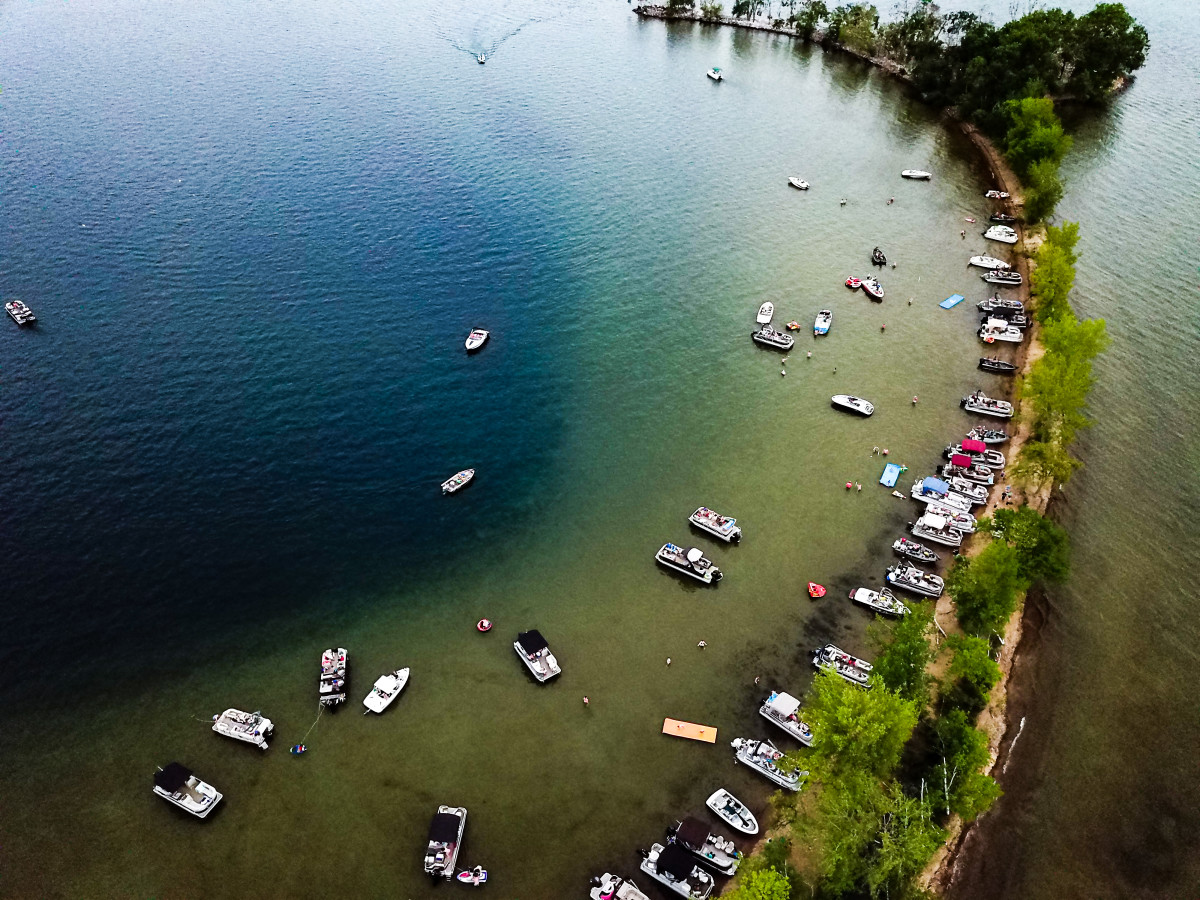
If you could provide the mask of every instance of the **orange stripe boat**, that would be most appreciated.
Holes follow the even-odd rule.
[[[715,727],[697,724],[671,718],[665,718],[662,733],[708,743],[716,743],[717,730]]]

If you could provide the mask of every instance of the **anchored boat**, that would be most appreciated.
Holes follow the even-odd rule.
[[[773,317],[774,309],[773,303],[769,301],[761,305],[756,317],[757,323],[765,325],[770,323]]]
[[[831,405],[836,408],[866,416],[872,415],[874,411],[873,405],[867,400],[850,395],[840,395],[834,395],[831,399]]]
[[[789,185],[800,190],[808,190],[810,186],[808,182],[798,177],[793,176],[788,178]]]
[[[735,760],[747,765],[772,782],[785,789],[796,792],[800,791],[802,777],[807,776],[808,772],[785,772],[776,765],[784,756],[771,742],[739,738],[730,743],[735,750]]]
[[[159,768],[154,777],[153,792],[174,805],[199,818],[206,818],[224,796],[212,786],[196,777],[191,770],[177,762],[171,762],[164,768]]]
[[[424,861],[424,871],[428,874],[449,880],[454,877],[456,860],[461,846],[467,812],[466,808],[441,805],[438,809],[431,823]]]
[[[519,633],[513,645],[517,654],[537,680],[541,684],[561,673],[561,669],[543,636],[536,630]]]
[[[668,542],[656,554],[656,560],[662,565],[707,584],[722,579],[722,572],[708,559],[704,557],[702,551],[697,548],[684,549]]]
[[[769,721],[775,724],[806,746],[812,746],[813,734],[809,726],[797,717],[801,704],[799,700],[788,693],[772,691],[760,707],[760,714]]]
[[[481,348],[488,339],[490,334],[487,330],[481,329],[475,329],[471,331],[465,343],[465,348],[469,354]]]
[[[929,180],[932,178],[932,174],[926,171],[907,169],[900,172],[903,178],[914,180]]]
[[[273,735],[273,722],[258,712],[246,712],[231,707],[219,715],[214,715],[212,731],[232,739],[252,744],[262,750],[268,749],[267,739]]]
[[[705,865],[722,875],[731,876],[736,872],[742,858],[732,840],[711,831],[705,823],[693,817],[688,817],[668,828],[668,840],[680,845],[690,852]]]
[[[832,311],[827,309],[819,311],[814,322],[814,335],[818,336],[827,334],[831,326],[833,315]]]
[[[760,345],[773,349],[788,351],[794,346],[794,338],[786,333],[776,330],[765,324],[760,330],[751,334],[753,340]]]
[[[940,597],[944,589],[944,583],[942,578],[936,575],[930,574],[908,563],[903,562],[887,569],[887,581],[892,585],[919,595],[934,598]]]
[[[882,285],[876,278],[868,277],[861,280],[861,290],[869,296],[873,301],[882,301],[884,297],[884,290]]]
[[[410,674],[410,667],[405,667],[380,676],[374,684],[371,692],[364,700],[364,706],[370,711],[378,714],[383,712],[399,695],[406,685]]]
[[[700,507],[689,517],[689,521],[697,527],[727,542],[740,542],[742,535],[742,529],[736,525],[736,518],[723,516],[706,507]]]
[[[850,592],[849,596],[851,600],[867,607],[879,614],[898,617],[908,614],[911,610],[886,588],[878,592],[863,588],[859,588]]]
[[[745,805],[726,789],[722,788],[716,791],[707,799],[706,804],[719,818],[740,832],[751,835],[758,834],[759,826],[756,818]]]
[[[10,317],[20,326],[27,326],[35,324],[37,320],[34,314],[25,303],[19,300],[13,300],[5,304],[5,308]]]
[[[329,649],[323,652],[321,660],[321,672],[319,686],[319,698],[321,706],[335,706],[345,701],[347,697],[348,675],[348,651],[344,648]]]

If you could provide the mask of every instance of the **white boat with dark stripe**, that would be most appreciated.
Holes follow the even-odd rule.
[[[665,543],[656,554],[656,561],[663,566],[707,584],[711,584],[722,579],[722,574],[719,568],[703,555],[702,551],[697,548],[684,549],[672,543]]]

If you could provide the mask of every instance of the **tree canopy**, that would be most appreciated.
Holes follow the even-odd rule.
[[[919,712],[915,702],[902,698],[885,689],[865,690],[850,684],[832,672],[826,671],[815,677],[805,708],[805,720],[814,732],[811,760],[813,775],[826,780],[851,771],[864,772],[881,779],[891,773],[899,762],[901,752],[916,724]]]
[[[931,603],[919,603],[912,606],[910,614],[876,632],[876,639],[881,646],[874,662],[874,673],[887,688],[907,700],[915,701],[922,709],[928,701],[929,679],[927,668],[935,653],[928,637],[933,621],[933,608]]]
[[[1001,508],[996,510],[992,520],[993,535],[1013,546],[1019,555],[1021,577],[1031,582],[1043,581],[1057,583],[1064,581],[1069,573],[1070,544],[1067,532],[1026,504],[1015,509]]]
[[[1002,541],[993,541],[975,558],[958,557],[946,578],[947,587],[955,601],[959,620],[965,630],[973,634],[985,636],[1001,630],[1015,609],[1017,597],[1028,585],[1020,573],[1020,559],[1016,550]]]

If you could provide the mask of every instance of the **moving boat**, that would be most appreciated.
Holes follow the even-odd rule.
[[[467,352],[473,352],[481,348],[488,339],[490,334],[487,330],[481,329],[473,329],[466,340],[465,345]]]
[[[537,629],[519,633],[513,645],[516,652],[538,682],[543,683],[561,673],[561,669],[543,636]]]
[[[1005,431],[998,429],[992,429],[981,426],[977,426],[967,433],[967,439],[976,439],[988,444],[1001,444],[1005,442],[1009,439],[1009,435]]]
[[[935,503],[953,508],[961,512],[969,512],[973,504],[968,497],[954,493],[947,481],[932,477],[927,477],[920,481],[914,482],[910,493],[913,500],[929,504]]]
[[[472,481],[475,475],[475,470],[471,468],[459,472],[441,484],[443,494],[456,492]]]
[[[367,710],[378,714],[383,712],[396,698],[405,687],[410,675],[410,667],[405,667],[383,675],[374,683],[371,693],[363,701]]]
[[[1006,319],[998,318],[988,318],[979,328],[978,337],[989,344],[998,341],[1014,343],[1022,343],[1024,336],[1022,330],[1010,324]]]
[[[936,564],[940,559],[935,552],[921,544],[905,537],[901,537],[893,543],[892,547],[897,554],[909,559],[928,564]]]
[[[967,264],[989,270],[1006,270],[1011,269],[1011,264],[999,259],[988,256],[972,256]]]
[[[1012,418],[1013,414],[1012,404],[1006,401],[989,397],[980,390],[977,390],[961,400],[960,405],[969,412],[1001,418]]]
[[[20,326],[32,325],[37,322],[36,316],[23,301],[16,300],[5,303],[5,309],[12,319]]]
[[[793,348],[794,338],[786,333],[776,330],[768,325],[764,325],[761,330],[752,333],[752,338],[756,343],[769,348],[787,351]]]
[[[808,182],[796,176],[788,177],[788,183],[793,187],[802,190],[808,190],[810,186]]]
[[[820,311],[817,315],[814,324],[814,335],[823,335],[827,334],[831,325],[833,316],[832,311],[826,309]]]
[[[788,693],[772,691],[760,707],[760,714],[769,721],[777,725],[806,746],[812,746],[813,736],[810,727],[797,717],[801,705],[799,700]]]
[[[705,823],[695,817],[688,817],[668,828],[668,841],[678,844],[686,849],[707,866],[722,875],[731,876],[736,873],[741,860],[741,854],[737,851],[733,841],[711,831]]]
[[[943,451],[946,458],[951,458],[955,455],[963,455],[971,458],[973,462],[980,462],[989,466],[1002,467],[1006,466],[1006,458],[1000,451],[988,448],[984,442],[968,438],[957,444],[949,446]]]
[[[321,706],[334,706],[345,701],[347,697],[348,669],[348,651],[344,648],[329,649],[323,652],[321,660],[321,672],[319,686],[319,697]]]
[[[1018,239],[1017,233],[1011,227],[1004,225],[996,225],[987,229],[982,235],[987,239],[1007,244],[1016,244]]]
[[[707,507],[700,507],[689,517],[689,521],[697,527],[727,542],[740,542],[742,531],[736,524],[736,518],[719,515]]]
[[[690,548],[686,550],[668,542],[656,553],[656,559],[660,564],[696,579],[706,584],[711,584],[722,579],[722,573],[710,560],[704,557],[702,551],[697,548]]]
[[[1017,366],[1013,363],[1001,360],[997,357],[984,357],[979,359],[979,368],[996,374],[1011,375],[1015,374],[1017,370]]]
[[[993,189],[986,191],[984,197],[991,199],[1009,199],[1009,193]]]
[[[1004,311],[1011,311],[1017,313],[1024,313],[1025,310],[1023,301],[1015,299],[1001,299],[997,296],[980,301],[977,306],[980,310],[987,313],[999,315],[1003,315]]]
[[[909,528],[913,535],[925,541],[939,544],[950,547],[960,547],[963,539],[962,532],[950,526],[946,519],[927,512],[914,523],[910,523]]]
[[[875,277],[869,277],[862,279],[861,288],[873,301],[882,301],[884,297],[884,290],[882,285]]]
[[[886,578],[889,584],[916,594],[933,598],[940,597],[944,590],[944,583],[941,577],[926,572],[907,562],[902,562],[888,568]]]
[[[486,54],[481,52],[478,56],[477,60],[479,64],[486,64]]]
[[[900,617],[912,611],[890,591],[886,588],[878,592],[863,588],[858,588],[850,592],[849,597],[853,601],[869,608],[880,614]]]
[[[212,731],[235,740],[246,742],[258,747],[262,750],[268,749],[267,738],[272,736],[274,723],[259,712],[246,712],[231,707],[219,715],[213,716]]]
[[[878,266],[882,266],[886,265],[886,257],[882,250],[878,246],[873,249],[871,256],[871,260],[874,265]]]
[[[648,851],[643,851],[645,855],[640,866],[641,870],[677,894],[690,900],[705,900],[712,895],[715,884],[713,876],[698,865],[691,853],[680,845],[673,843],[666,846],[655,842]]]
[[[859,277],[851,276],[846,279],[845,286],[853,290],[857,290],[861,287],[862,281]]]
[[[802,779],[809,773],[799,771],[785,772],[778,767],[777,763],[785,755],[769,741],[764,741],[739,738],[732,741],[731,745],[735,750],[735,761],[747,765],[772,782],[785,789],[795,792],[800,791]]]
[[[1019,272],[995,269],[987,271],[981,278],[986,282],[994,284],[1007,285],[1019,285],[1023,283],[1023,278]]]
[[[632,882],[610,873],[606,872],[601,876],[594,876],[591,882],[592,886],[589,895],[590,900],[650,900],[649,896],[643,892]]]
[[[756,318],[757,323],[765,325],[770,323],[773,317],[774,309],[773,303],[769,301],[761,305]]]
[[[901,172],[902,178],[917,180],[929,180],[933,177],[931,173],[921,170],[906,169]]]
[[[874,410],[873,404],[864,399],[849,395],[840,395],[834,395],[831,399],[831,405],[836,408],[866,416],[872,415]]]
[[[854,684],[865,687],[870,688],[869,676],[873,668],[871,664],[859,658],[854,657],[832,644],[828,644],[813,651],[812,664],[817,668],[821,670],[831,669],[844,679]]]
[[[755,817],[744,804],[730,793],[727,789],[721,788],[716,791],[707,799],[706,804],[720,819],[742,833],[753,835],[758,833],[759,827]]]
[[[199,818],[207,817],[224,796],[212,786],[197,778],[191,770],[177,762],[171,762],[164,768],[159,768],[154,777],[153,792],[174,805]]]
[[[433,818],[429,831],[428,843],[424,859],[424,870],[427,874],[443,877],[448,880],[454,877],[457,857],[460,849],[467,813],[466,808],[441,805]]]
[[[706,73],[707,77],[718,82],[723,80],[723,75],[722,70],[718,67],[711,67]]]

